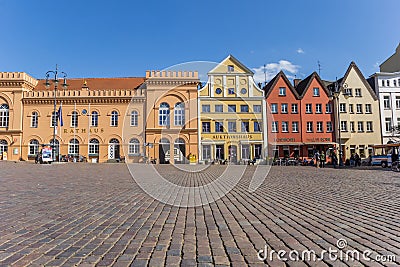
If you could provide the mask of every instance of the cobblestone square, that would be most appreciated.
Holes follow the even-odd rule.
[[[380,168],[348,169],[317,169],[312,167],[290,166],[274,166],[260,187],[254,193],[248,190],[256,166],[247,167],[242,178],[232,190],[221,198],[206,205],[194,207],[178,207],[159,202],[145,193],[131,176],[125,164],[94,164],[76,163],[45,165],[38,165],[26,163],[0,162],[0,266],[265,266],[400,266],[400,178],[398,173]],[[157,165],[155,169],[164,174],[171,183],[191,187],[207,185],[224,172],[227,166],[212,166],[200,172],[194,173],[182,172],[173,166]],[[369,258],[361,257],[357,260],[333,259],[320,252],[337,249],[339,245],[342,253],[354,250],[362,252],[370,251]],[[289,256],[306,250],[314,252],[323,259],[290,260]],[[265,260],[260,259],[267,253]]]

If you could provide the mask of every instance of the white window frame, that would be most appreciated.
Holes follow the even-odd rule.
[[[318,121],[316,127],[317,125],[317,127],[316,131],[320,133],[323,132],[323,122],[322,121]]]
[[[282,133],[285,133],[289,132],[288,122],[286,121],[282,121]]]
[[[96,138],[92,138],[91,140],[90,138],[88,149],[88,155],[94,156],[92,155],[98,155],[99,153],[99,140]]]
[[[281,106],[281,113],[283,114],[287,114],[288,112],[288,104],[286,103],[282,103]]]
[[[181,126],[185,125],[185,106],[183,102],[179,102],[175,104],[174,109],[174,125],[177,126]]]
[[[322,104],[316,104],[316,113],[321,114],[322,112]]]
[[[96,111],[92,111],[91,114],[91,120],[90,118],[91,125],[89,126],[94,127],[98,127],[98,119],[99,113]]]
[[[31,115],[31,128],[38,128],[38,116],[39,118],[38,112],[34,111],[33,111]]]
[[[134,138],[130,139],[128,147],[128,154],[131,155],[140,155],[140,142],[137,138]]]
[[[131,115],[130,126],[133,127],[137,127],[138,125],[138,118],[139,114],[136,110],[132,110],[134,111],[131,111]]]
[[[291,111],[293,114],[297,114],[298,112],[298,104],[296,103],[292,103],[291,106]]]
[[[299,126],[298,128],[299,122],[295,121],[293,121],[292,124],[292,132],[297,133],[299,132]]]
[[[8,128],[9,126],[9,108],[8,104],[4,103],[0,106],[0,128]]]
[[[279,129],[278,126],[279,128],[278,121],[272,121],[272,125],[271,132],[276,133],[280,130]]]
[[[306,112],[307,114],[311,114],[312,112],[312,105],[313,104],[310,103],[306,104]]]
[[[312,133],[313,131],[313,122],[310,122],[310,121],[306,123],[306,130],[308,133]]]

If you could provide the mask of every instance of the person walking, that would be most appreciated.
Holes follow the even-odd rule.
[[[320,156],[319,151],[316,151],[315,155],[314,156],[315,158],[316,168],[319,168],[320,160]]]
[[[332,156],[332,160],[333,166],[335,169],[338,163],[338,159],[335,151],[334,151]]]
[[[323,150],[320,156],[321,168],[324,168],[325,166],[326,157],[325,156],[324,152]]]

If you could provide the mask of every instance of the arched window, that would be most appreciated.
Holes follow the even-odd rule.
[[[132,111],[131,114],[131,126],[138,126],[138,112],[136,111]]]
[[[183,126],[185,123],[185,106],[183,102],[179,102],[175,104],[174,111],[174,122],[175,126]]]
[[[34,111],[33,113],[32,111],[31,118],[31,127],[34,128],[38,128],[38,112]]]
[[[170,111],[170,107],[168,103],[163,102],[163,103],[160,104],[159,111],[159,126],[169,126],[170,122],[169,119]]]
[[[0,127],[2,127],[7,128],[9,125],[9,106],[5,103],[0,106]]]
[[[32,139],[29,143],[29,148],[28,155],[36,155],[38,154],[39,146],[39,141],[35,139]]]
[[[98,155],[99,153],[99,143],[98,139],[94,138],[89,141],[89,155]]]
[[[73,155],[78,155],[79,153],[79,142],[78,140],[74,138],[69,141],[68,150],[68,154]]]
[[[132,138],[131,140],[130,138],[129,145],[129,155],[136,155],[140,153],[140,143],[138,139],[134,138]]]
[[[96,111],[92,111],[91,114],[91,127],[98,127],[98,112]]]
[[[118,125],[118,112],[116,111],[112,111],[111,114],[111,122],[110,126],[115,127],[119,126]]]
[[[74,111],[72,112],[71,121],[71,127],[78,127],[78,112]]]
[[[7,152],[8,150],[8,144],[6,140],[2,139],[0,139],[0,157],[1,157],[3,152]]]

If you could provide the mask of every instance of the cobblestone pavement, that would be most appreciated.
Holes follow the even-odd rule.
[[[52,165],[37,165],[25,163],[0,162],[0,266],[157,266],[361,266],[400,266],[400,177],[398,173],[377,169],[320,169],[299,166],[273,167],[262,185],[253,194],[247,190],[255,167],[248,167],[243,177],[234,189],[217,201],[200,207],[181,208],[162,203],[146,195],[131,177],[126,166],[122,164],[87,164],[75,163]],[[361,258],[355,261],[334,261],[324,254],[323,260],[280,261],[275,253],[272,261],[268,257],[263,262],[257,258],[259,250],[267,248],[269,252],[283,250],[286,258],[291,251],[314,250],[317,255],[330,248],[337,249],[338,239],[346,239],[347,245],[343,250],[373,251],[369,258],[396,255],[395,263],[374,262]],[[224,171],[225,166],[213,166],[199,173],[183,173],[171,166],[157,166],[173,183],[190,186],[205,185]],[[292,258],[297,255],[292,251]]]

